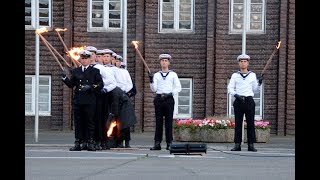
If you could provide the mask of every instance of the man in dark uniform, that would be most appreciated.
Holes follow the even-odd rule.
[[[156,127],[154,139],[155,140],[154,145],[150,150],[161,150],[161,145],[163,130],[163,116],[165,116],[165,129],[167,147],[166,148],[168,151],[172,143],[173,137],[172,133],[173,129],[172,129],[174,106],[174,100],[173,95],[174,95],[181,91],[181,84],[177,75],[174,71],[170,70],[169,71],[169,67],[171,59],[171,55],[167,54],[160,54],[159,59],[161,67],[161,71],[158,72],[153,75],[149,73],[150,83],[150,87],[152,92],[156,92],[156,97],[155,95],[154,101],[156,121]]]
[[[232,74],[230,81],[228,85],[228,92],[236,98],[233,104],[234,108],[235,122],[235,131],[234,138],[235,146],[230,151],[241,151],[242,133],[243,118],[244,114],[247,124],[247,133],[248,151],[258,151],[254,147],[253,143],[256,142],[255,127],[254,123],[255,111],[255,103],[253,97],[255,92],[259,92],[262,82],[263,78],[261,77],[257,78],[256,74],[248,69],[249,62],[250,58],[247,54],[242,54],[237,57],[237,61],[239,62],[239,71]]]
[[[93,120],[96,107],[96,93],[102,91],[103,83],[99,70],[90,66],[90,58],[92,53],[86,50],[82,50],[79,52],[80,58],[79,60],[82,66],[75,68],[72,72],[71,79],[68,78],[65,71],[62,72],[62,80],[70,89],[75,87],[73,101],[73,107],[75,130],[75,143],[74,147],[70,148],[70,151],[81,151],[80,143],[87,142],[88,144],[87,151],[95,151],[94,133],[95,129],[94,120]]]

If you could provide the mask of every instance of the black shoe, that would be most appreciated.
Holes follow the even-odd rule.
[[[81,145],[81,150],[87,150],[87,142],[83,142]]]
[[[150,150],[161,150],[161,148],[160,141],[155,141],[154,145],[151,149],[150,147]]]
[[[116,148],[124,148],[123,144],[121,143],[119,144],[118,145],[117,143]]]
[[[167,143],[166,150],[169,150],[171,146],[172,143],[170,142],[171,143]]]
[[[257,150],[256,148],[255,150],[253,143],[249,143],[251,144],[248,144],[248,151],[251,151],[256,152]]]
[[[101,148],[100,143],[96,143],[95,145],[95,149],[98,150],[102,150],[102,146]]]
[[[70,151],[81,151],[80,142],[79,141],[75,141],[75,145],[68,150]]]
[[[239,143],[235,143],[234,149],[233,147],[231,150],[232,151],[241,151],[241,144]]]
[[[130,143],[129,145],[129,141],[125,141],[125,148],[131,148]]]
[[[93,139],[90,139],[87,144],[87,150],[90,151],[96,151],[95,147],[95,143]]]

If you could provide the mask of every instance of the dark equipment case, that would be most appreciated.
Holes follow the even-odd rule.
[[[183,144],[171,144],[170,149],[169,147],[170,153],[171,154],[185,154],[189,155],[196,154],[200,154],[207,153],[207,145],[204,143],[185,143]]]

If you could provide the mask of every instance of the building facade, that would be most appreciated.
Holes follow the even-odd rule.
[[[61,70],[53,55],[42,39],[38,39],[35,30],[44,26],[49,30],[42,35],[67,61],[71,62],[55,29],[60,28],[67,30],[59,33],[68,48],[84,46],[94,46],[98,49],[109,48],[126,58],[127,68],[137,89],[137,93],[134,99],[135,114],[138,122],[133,129],[138,132],[144,132],[155,131],[155,119],[153,101],[154,94],[150,90],[147,70],[131,42],[136,40],[140,42],[138,48],[152,73],[156,72],[160,69],[158,57],[162,53],[168,53],[172,55],[171,69],[178,73],[182,86],[182,90],[176,98],[174,118],[185,118],[202,119],[208,116],[233,116],[232,97],[228,97],[227,90],[228,81],[233,72],[237,71],[238,65],[236,57],[244,51],[251,57],[250,69],[258,74],[261,73],[279,41],[281,45],[273,57],[264,76],[265,80],[260,93],[255,95],[256,107],[256,118],[270,121],[272,134],[281,135],[295,135],[295,0],[289,0],[179,0],[127,0],[25,0],[25,85],[26,89],[25,108],[25,129],[34,129],[35,107],[36,58],[39,57],[39,129],[64,130],[72,128],[72,90],[66,87],[61,80]],[[246,40],[243,45],[242,25],[246,27]],[[59,61],[65,66],[65,62]]]

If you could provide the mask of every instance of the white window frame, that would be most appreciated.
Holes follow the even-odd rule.
[[[163,0],[159,0],[159,12],[158,16],[159,22],[158,27],[158,33],[194,33],[194,19],[195,5],[195,0],[190,0],[191,2],[191,13],[190,17],[191,21],[191,25],[190,29],[179,29],[179,15],[180,11],[179,7],[180,3],[180,0],[174,0],[174,25],[173,29],[166,29],[162,28],[162,24],[163,4],[164,3]]]
[[[251,5],[255,3],[250,3],[254,0],[246,0],[246,33],[249,34],[265,34],[266,14],[266,0],[261,0],[262,2],[261,24],[261,29],[258,30],[252,29],[250,27],[252,21],[251,20]],[[242,28],[238,29],[235,29],[233,25],[234,21],[234,8],[233,8],[235,3],[233,2],[236,0],[230,0],[229,3],[230,3],[229,26],[229,34],[241,34],[242,32]],[[241,25],[243,25],[243,21],[242,20]],[[244,0],[242,0],[243,3]],[[243,12],[242,13],[243,15]]]
[[[190,94],[189,95],[189,113],[187,114],[178,114],[179,101],[179,97],[187,97],[185,96],[180,96],[180,93],[175,94],[174,97],[175,102],[174,109],[174,114],[173,118],[181,118],[179,119],[186,118],[190,118],[192,117],[192,113],[193,109],[192,110],[193,96],[193,82],[192,78],[179,78],[180,82],[183,81],[189,81],[190,87],[188,88],[183,88],[182,86],[182,90],[185,89],[189,89]],[[183,106],[185,106],[184,104]]]
[[[124,5],[123,0],[120,0],[121,5],[120,6],[120,28],[109,27],[109,3],[110,1],[112,2],[113,0],[103,0],[103,27],[92,27],[92,18],[93,20],[92,13],[92,1],[94,0],[88,0],[88,12],[87,31],[90,32],[121,32],[123,28],[123,14],[127,12],[123,12],[123,7]]]
[[[48,5],[49,13],[48,17],[49,25],[47,26],[41,25],[39,24],[40,20],[40,17],[39,12],[40,14],[39,2],[42,0],[31,0],[31,25],[25,25],[25,29],[28,30],[34,30],[38,27],[45,27],[50,28],[52,25],[52,0],[48,0]]]
[[[263,112],[264,106],[263,107],[264,101],[264,84],[261,84],[259,92],[255,93],[253,98],[256,104],[255,109],[259,108],[259,114],[256,114],[255,112],[255,120],[258,120],[263,119],[263,115],[264,111]],[[234,118],[233,103],[235,99],[233,95],[232,97],[230,93],[228,93],[227,98],[228,103],[227,104],[227,111],[228,117],[230,117]],[[260,103],[258,105],[257,103],[260,99]],[[230,78],[229,80],[228,78],[228,84],[229,82]],[[259,97],[256,96],[260,95],[259,96]]]
[[[34,116],[35,114],[35,88],[36,90],[35,83],[36,79],[35,75],[25,75],[25,77],[32,78],[31,83],[31,103],[32,110],[30,111],[26,111],[25,109],[25,115],[28,116]],[[39,89],[41,85],[42,86],[48,86],[48,102],[44,102],[47,103],[48,103],[48,111],[41,111],[39,107],[39,115],[44,116],[51,116],[51,76],[47,75],[40,75],[39,78],[48,78],[49,85],[43,85],[39,84]],[[39,99],[38,105],[40,106],[41,100]],[[40,93],[39,91],[39,95],[40,97]]]

